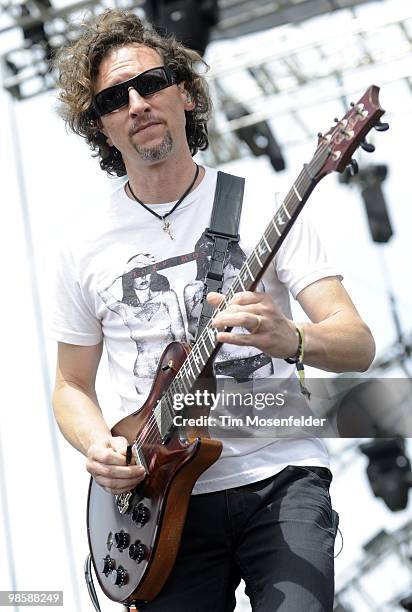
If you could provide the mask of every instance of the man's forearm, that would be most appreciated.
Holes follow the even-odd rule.
[[[367,325],[360,320],[354,320],[354,316],[338,313],[325,320],[318,323],[307,322],[299,326],[304,330],[304,364],[333,372],[366,371],[372,362],[375,354],[375,343],[372,335]]]
[[[55,417],[61,431],[65,438],[79,451],[86,455],[90,445],[100,439],[104,439],[111,435],[109,430],[103,418],[96,395],[91,393],[89,394],[74,384],[65,382],[56,385],[53,395],[53,405]]]

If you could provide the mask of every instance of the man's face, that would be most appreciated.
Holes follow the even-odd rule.
[[[187,144],[185,130],[185,111],[192,110],[194,106],[192,102],[188,102],[187,95],[182,84],[171,86],[147,97],[140,96],[138,92],[131,88],[129,92],[129,104],[101,117],[102,130],[108,139],[108,143],[115,146],[121,152],[126,165],[137,162],[157,162],[166,159],[173,153],[178,154]],[[164,65],[162,58],[154,49],[136,43],[110,50],[101,62],[95,84],[95,94],[106,88],[129,79],[149,69]]]

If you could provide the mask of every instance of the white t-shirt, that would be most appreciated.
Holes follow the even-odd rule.
[[[169,218],[173,240],[162,229],[163,223],[126,195],[123,183],[107,200],[96,207],[69,231],[66,246],[62,249],[57,267],[56,302],[52,327],[53,337],[62,342],[77,345],[96,345],[104,338],[112,381],[121,401],[118,414],[105,417],[110,427],[142,406],[148,394],[160,356],[167,344],[173,340],[190,341],[195,331],[210,245],[203,232],[210,225],[217,175],[216,170],[207,167],[204,178]],[[293,439],[249,438],[225,438],[222,456],[197,481],[194,492],[199,493],[220,490],[267,478],[290,464],[329,466],[325,444],[315,437]],[[340,275],[338,271],[330,265],[315,232],[302,213],[263,277],[259,289],[270,293],[285,315],[291,317],[289,290],[294,297],[309,284],[324,277]],[[252,347],[240,347],[224,344],[216,360],[216,374],[230,377],[241,366],[243,377],[257,379],[264,377],[287,379],[294,376],[294,366],[278,359],[272,359]],[[232,250],[225,272],[224,291],[259,240],[274,213],[271,204],[253,200],[246,188],[239,230],[240,242]],[[170,210],[174,202],[156,205],[155,211],[161,215]]]

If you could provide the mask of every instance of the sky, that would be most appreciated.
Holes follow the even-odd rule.
[[[83,458],[68,445],[51,425],[50,391],[54,375],[55,347],[48,334],[52,297],[55,254],[68,217],[77,216],[80,224],[82,211],[90,202],[105,198],[114,183],[103,174],[83,143],[67,133],[55,110],[55,92],[14,104],[5,91],[0,89],[0,149],[2,220],[0,227],[0,244],[3,290],[0,306],[2,325],[2,396],[0,440],[9,514],[0,519],[0,588],[64,590],[64,611],[91,609],[82,576],[83,560],[87,552],[85,509],[88,480]],[[354,78],[354,91],[366,89],[372,76],[378,86],[382,80],[381,104],[386,109],[391,131],[373,136],[377,148],[373,156],[357,155],[361,164],[384,163],[390,167],[384,190],[395,234],[387,246],[376,246],[371,241],[363,204],[356,189],[340,185],[335,174],[327,177],[319,184],[306,207],[331,257],[342,272],[345,285],[376,338],[378,358],[383,356],[396,338],[383,273],[382,255],[386,261],[404,332],[412,333],[412,293],[410,287],[410,229],[412,222],[410,187],[411,95],[404,81],[389,83],[388,66],[383,65],[372,75]],[[336,561],[338,587],[362,557],[362,545],[383,528],[391,532],[411,519],[410,505],[405,511],[394,514],[372,496],[365,474],[366,460],[359,452],[344,449],[345,444],[330,444],[335,475],[331,491],[334,506],[340,514],[345,546]],[[309,139],[285,148],[287,171],[275,175],[266,159],[246,157],[225,165],[225,170],[246,176],[256,192],[256,201],[270,197],[275,205],[288,190],[303,165],[313,156],[317,142]],[[411,586],[411,573],[392,562],[383,566],[367,587],[378,596],[379,611],[390,610],[382,604],[402,585]],[[308,109],[314,133],[329,130],[334,116],[342,113],[341,101],[336,100],[335,114],[325,114],[320,106]],[[227,56],[228,47],[248,48],[252,39],[212,45],[209,60]],[[99,377],[99,392],[103,403],[117,402],[108,384],[104,362]],[[282,134],[289,130],[289,117],[272,121]],[[355,612],[373,609],[352,594]],[[388,20],[400,3],[390,0],[377,4],[387,6]],[[10,47],[11,38],[0,38],[0,54]],[[102,611],[119,609],[101,596]],[[379,8],[373,4],[361,11],[366,18]],[[403,376],[397,368],[384,375]],[[323,27],[327,20],[323,18],[311,27]],[[237,609],[246,611],[249,607],[240,601]],[[296,308],[295,317],[302,321],[302,313]],[[4,511],[4,486],[0,492]],[[71,529],[67,533],[64,515]],[[62,487],[66,497],[61,501]]]

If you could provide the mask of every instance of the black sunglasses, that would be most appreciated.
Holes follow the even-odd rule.
[[[93,108],[98,117],[116,110],[129,103],[129,87],[134,88],[141,96],[145,97],[149,96],[178,82],[175,74],[172,69],[162,66],[150,69],[128,80],[112,86],[103,90],[96,95],[93,101]]]

